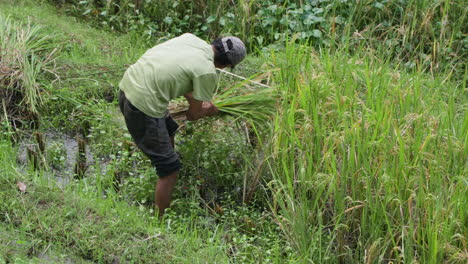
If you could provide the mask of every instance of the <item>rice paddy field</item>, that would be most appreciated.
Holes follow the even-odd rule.
[[[36,0],[0,0],[0,263],[412,263],[468,263],[468,177],[467,56],[468,52],[467,11],[464,1],[409,0],[391,1],[244,1]],[[133,143],[118,108],[118,84],[126,68],[137,60],[148,48],[185,32],[191,32],[208,41],[219,35],[236,35],[243,39],[249,49],[247,58],[231,72],[219,72],[219,84],[213,101],[223,113],[191,123],[183,118],[188,104],[183,100],[176,100],[168,107],[180,126],[175,143],[183,164],[170,209],[161,219],[154,215],[154,186],[157,176],[149,161]]]

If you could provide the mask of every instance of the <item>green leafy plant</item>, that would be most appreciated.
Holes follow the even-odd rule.
[[[65,165],[67,158],[66,150],[63,147],[63,145],[57,142],[55,142],[46,148],[47,155],[46,155],[49,166],[50,165],[56,169],[63,169]]]

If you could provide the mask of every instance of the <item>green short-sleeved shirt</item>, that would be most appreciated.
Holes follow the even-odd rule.
[[[127,69],[119,85],[120,89],[124,92],[128,100],[137,108],[144,113],[152,117],[159,118],[164,117],[169,101],[190,92],[193,92],[193,97],[198,100],[203,101],[210,101],[212,97],[217,83],[215,66],[214,65],[214,53],[210,44],[191,34],[187,33],[158,45],[150,49],[134,64]]]

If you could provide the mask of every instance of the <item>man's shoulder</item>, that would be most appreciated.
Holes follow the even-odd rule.
[[[181,45],[187,45],[194,46],[192,45],[199,46],[205,46],[209,45],[206,41],[202,39],[191,33],[184,33],[184,34],[169,40],[162,44],[168,44],[172,46]]]
[[[195,35],[191,33],[187,33],[189,32],[185,33],[184,33],[178,37],[196,38],[202,40],[199,38]]]
[[[195,39],[193,40],[201,41],[206,44],[206,42],[202,39],[195,35],[191,33],[185,33],[181,35],[177,38]]]

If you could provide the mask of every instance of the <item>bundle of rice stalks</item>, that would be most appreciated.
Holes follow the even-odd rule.
[[[239,82],[232,86],[217,92],[213,100],[213,104],[219,109],[221,113],[228,114],[238,118],[243,118],[259,124],[268,120],[274,115],[276,103],[278,98],[276,89],[260,83],[252,81],[255,77],[259,78],[263,78],[269,74],[264,74],[260,76],[255,75],[249,78],[245,78],[244,81]],[[188,108],[186,103],[177,102],[170,105],[169,109],[171,116],[178,120],[185,120],[185,114]],[[262,86],[262,88],[254,87],[252,86]]]
[[[40,27],[33,25],[14,22],[11,19],[0,16],[0,95],[2,98],[2,108],[7,110],[6,116],[11,117],[12,121],[33,118],[37,115],[37,108],[42,101],[40,85],[38,82],[39,75],[46,70],[46,66],[51,64],[54,60],[57,45],[51,41],[51,37],[47,36]]]
[[[246,118],[256,122],[261,122],[267,120],[273,116],[275,112],[276,97],[275,95],[276,91],[272,88],[269,88],[257,90],[251,89],[237,93],[238,91],[231,88],[218,95],[213,102],[218,109],[223,113],[226,113],[241,118]]]

